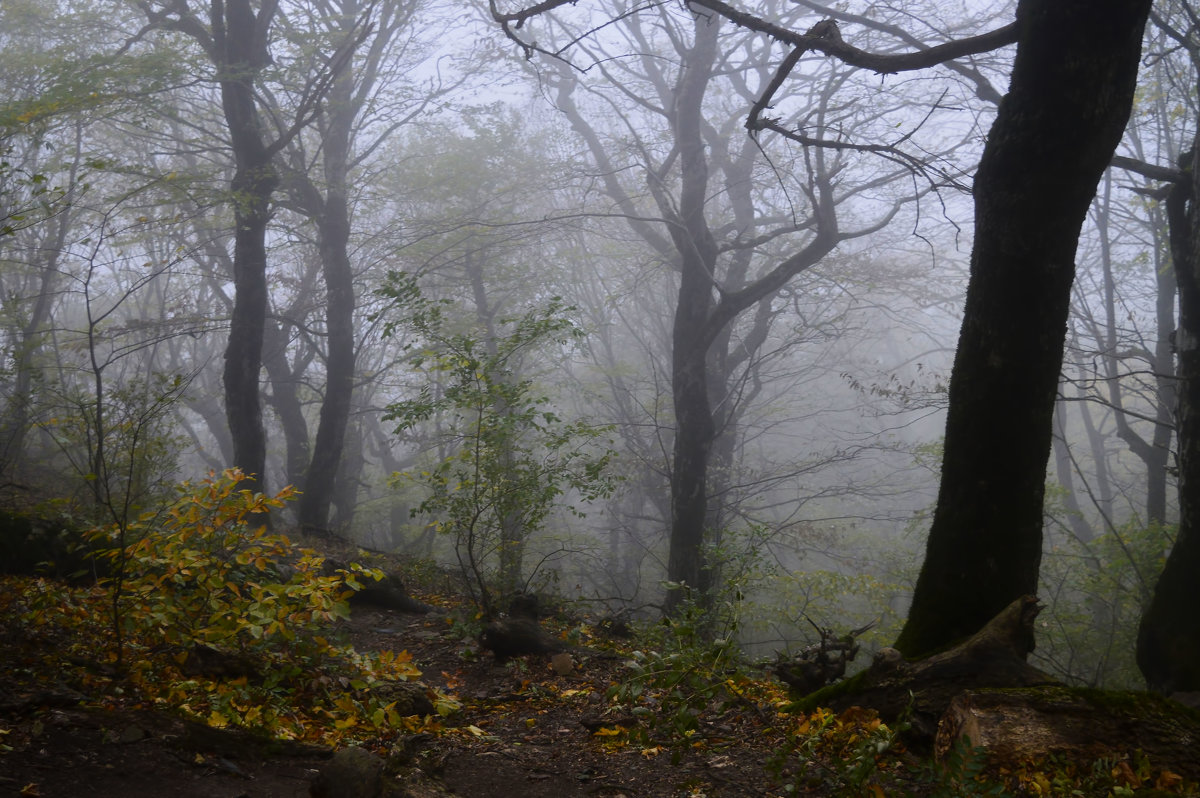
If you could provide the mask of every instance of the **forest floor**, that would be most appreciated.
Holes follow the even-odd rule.
[[[496,663],[467,632],[463,612],[444,607],[422,615],[358,606],[339,629],[358,651],[407,651],[422,674],[419,681],[458,708],[442,718],[427,718],[419,729],[356,735],[352,742],[384,757],[400,748],[420,749],[421,780],[399,795],[417,797],[450,794],[480,798],[661,797],[835,795],[872,796],[1114,794],[1081,790],[1078,779],[1067,780],[1064,793],[1047,792],[1035,782],[1050,783],[1039,773],[1026,774],[1023,789],[995,794],[974,779],[980,770],[969,760],[947,768],[906,751],[901,738],[865,710],[797,715],[787,711],[788,697],[780,683],[760,672],[731,669],[717,689],[687,694],[687,687],[613,693],[631,681],[634,642],[587,636],[588,650],[574,650],[570,670],[542,654]],[[261,737],[231,727],[216,729],[161,708],[115,678],[98,678],[96,664],[62,653],[72,648],[54,634],[31,634],[0,610],[0,796],[64,798],[305,798],[329,760],[331,749],[298,741],[274,748]],[[575,618],[545,623],[553,634],[589,627]],[[687,730],[672,729],[669,716],[683,707],[695,720]],[[425,601],[451,603],[438,596],[423,595]]]
[[[575,652],[570,672],[557,673],[547,656],[530,656],[499,664],[464,634],[454,616],[442,610],[420,615],[358,606],[341,628],[359,651],[406,650],[422,673],[420,682],[459,702],[461,708],[410,739],[419,739],[434,788],[469,797],[570,798],[574,796],[766,796],[792,794],[847,795],[845,746],[885,729],[868,716],[815,718],[839,738],[821,739],[782,768],[771,766],[797,721],[782,710],[787,693],[765,677],[755,698],[744,695],[697,708],[695,729],[654,741],[664,708],[650,690],[643,698],[640,719],[614,706],[608,690],[628,677],[628,657],[621,653]],[[58,661],[58,669],[45,667],[60,654],[44,647],[55,637],[25,635],[0,613],[0,796],[43,796],[47,798],[290,798],[310,795],[310,784],[328,761],[328,750],[305,744],[270,753],[257,736],[230,728],[215,730],[156,708],[136,695],[125,696],[119,680],[97,679],[95,663]],[[872,770],[875,788],[862,784],[867,795],[925,794],[930,783],[917,762],[896,745]],[[396,737],[358,739],[367,749],[386,754]],[[785,791],[786,775],[804,771],[804,779]]]

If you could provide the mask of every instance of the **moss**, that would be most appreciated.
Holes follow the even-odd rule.
[[[1105,690],[1094,688],[1064,686],[1057,689],[1082,699],[1094,706],[1116,712],[1144,714],[1151,708],[1162,714],[1186,717],[1200,724],[1200,711],[1153,692]]]
[[[827,686],[796,700],[786,707],[787,711],[795,713],[809,713],[820,707],[829,705],[834,699],[860,692],[865,685],[868,670],[863,670],[853,676]]]
[[[1200,724],[1200,711],[1179,703],[1157,693],[1141,691],[1117,690],[1107,690],[1096,688],[1061,685],[1041,685],[1034,687],[1006,688],[977,688],[973,692],[1004,692],[1015,691],[1025,694],[1037,693],[1046,704],[1058,702],[1069,703],[1081,701],[1111,714],[1144,716],[1151,713],[1187,718]]]

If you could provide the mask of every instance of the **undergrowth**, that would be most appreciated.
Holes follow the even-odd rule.
[[[407,652],[358,652],[331,633],[335,621],[348,617],[347,599],[367,579],[379,579],[380,572],[357,565],[331,570],[317,552],[299,547],[253,522],[294,495],[289,489],[272,498],[237,488],[245,477],[234,469],[195,484],[181,484],[178,499],[162,513],[146,515],[124,530],[125,546],[112,545],[119,537],[115,529],[96,529],[91,536],[107,573],[120,572],[122,580],[104,579],[94,588],[80,589],[42,579],[9,578],[3,586],[0,614],[15,617],[18,636],[28,643],[42,642],[48,660],[37,665],[72,670],[69,679],[107,702],[167,708],[217,727],[235,725],[276,737],[329,743],[428,727],[434,720],[409,714],[410,700],[398,698],[391,685],[421,676]],[[449,697],[432,694],[435,709],[448,714],[457,706]]]
[[[37,578],[0,578],[0,642],[11,652],[9,683],[70,685],[89,701],[100,705],[169,709],[217,727],[238,726],[270,736],[339,745],[390,740],[404,732],[441,729],[439,718],[459,708],[447,695],[426,692],[435,709],[428,717],[409,714],[410,705],[391,688],[421,676],[408,652],[359,653],[334,632],[337,620],[347,617],[349,595],[380,572],[360,565],[330,568],[320,556],[258,526],[258,518],[290,497],[289,491],[270,498],[239,489],[241,474],[234,470],[182,488],[172,506],[125,529],[125,546],[116,546],[114,530],[97,530],[92,536],[110,573],[118,562],[123,576],[119,592],[110,581],[85,589]],[[604,690],[604,714],[593,734],[597,746],[680,762],[687,755],[738,751],[749,736],[775,752],[765,764],[782,795],[892,796],[1123,796],[1151,793],[1187,794],[1195,786],[1139,756],[1100,760],[1085,768],[1064,761],[995,765],[966,741],[957,742],[934,764],[907,751],[905,721],[885,723],[871,710],[800,710],[782,685],[745,662],[735,642],[736,607],[717,615],[685,599],[674,616],[648,627],[621,653],[627,661],[607,686],[574,675],[563,685],[535,660],[511,662],[525,713],[536,703],[568,704]],[[460,635],[468,651],[477,624],[461,621],[445,629],[443,640]],[[579,624],[564,635],[572,645],[590,643]],[[490,711],[513,713],[515,700],[497,703]],[[464,733],[486,738],[486,729],[469,724]],[[126,650],[122,658],[114,649],[114,636]],[[202,651],[216,660],[196,661]]]

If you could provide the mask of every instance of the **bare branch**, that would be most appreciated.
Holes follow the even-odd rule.
[[[747,29],[766,34],[779,41],[801,49],[821,52],[852,66],[868,69],[879,74],[892,74],[923,69],[967,56],[991,51],[1016,42],[1018,33],[1016,21],[988,33],[948,42],[925,49],[901,54],[874,54],[854,47],[835,37],[820,35],[801,34],[735,8],[719,0],[693,0],[692,5],[706,8]]]

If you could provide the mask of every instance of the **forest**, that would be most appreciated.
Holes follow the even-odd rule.
[[[1197,794],[1200,721],[1200,427],[1200,97],[1200,9],[1189,0],[846,0],[631,2],[624,0],[3,0],[0,11],[0,795],[200,795],[220,778],[249,795],[967,795]]]

